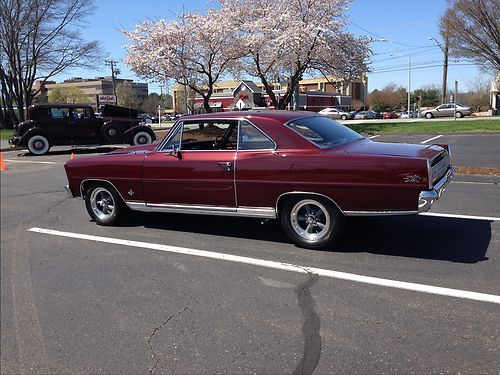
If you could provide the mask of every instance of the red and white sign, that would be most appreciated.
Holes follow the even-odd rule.
[[[115,104],[116,102],[116,96],[114,95],[106,95],[100,94],[102,95],[98,95],[98,102],[101,104]]]

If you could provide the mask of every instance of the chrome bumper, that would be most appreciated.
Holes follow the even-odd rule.
[[[422,191],[419,196],[418,213],[427,212],[431,207],[434,202],[439,199],[446,188],[447,184],[449,183],[455,172],[454,168],[450,168],[440,181],[435,184],[433,189],[429,191]]]

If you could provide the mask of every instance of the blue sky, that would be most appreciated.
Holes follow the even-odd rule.
[[[428,39],[430,35],[441,41],[438,29],[438,23],[447,6],[447,0],[353,0],[347,14],[351,23],[349,30],[355,34],[373,37],[372,49],[374,53],[371,66],[373,71],[368,74],[368,91],[381,88],[391,82],[407,87],[408,79],[408,56],[412,62],[411,90],[431,84],[441,87],[443,54],[435,42]],[[206,0],[181,1],[142,0],[95,0],[96,12],[87,19],[84,35],[88,40],[100,40],[109,58],[118,61],[118,66],[122,73],[120,77],[143,81],[132,73],[123,62],[125,51],[123,47],[128,41],[119,30],[124,29],[131,30],[138,24],[146,20],[173,19],[183,11],[201,11],[205,8]],[[485,77],[476,67],[465,61],[456,62],[450,60],[448,75],[448,88],[452,87],[455,80],[459,81],[460,89],[467,89],[468,83],[480,76]],[[55,77],[55,81],[61,81],[70,77],[79,76],[90,78],[98,76],[110,75],[110,69],[103,64],[101,68],[94,71],[76,70]],[[159,92],[158,86],[150,83],[150,92]],[[376,41],[383,37],[387,42]]]

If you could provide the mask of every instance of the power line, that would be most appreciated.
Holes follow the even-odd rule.
[[[403,43],[391,40],[388,39],[372,32],[356,24],[351,21],[350,24],[366,32],[371,35],[384,40],[389,40],[390,42],[391,43],[400,45],[404,46],[418,48],[423,46],[417,46]]]
[[[397,68],[393,69],[387,68],[389,69],[373,70],[368,73],[374,74],[379,73],[407,71],[408,67],[404,68]],[[412,71],[415,70],[425,69],[430,68],[441,67],[445,64],[442,63],[440,64],[430,65],[412,66]],[[476,66],[479,64],[469,63],[459,63],[455,64],[449,64],[449,66]]]

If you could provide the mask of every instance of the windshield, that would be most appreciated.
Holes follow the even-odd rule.
[[[307,117],[294,120],[285,125],[290,128],[309,141],[321,148],[328,148],[355,141],[364,137],[352,130],[326,117],[320,116],[315,117]]]

